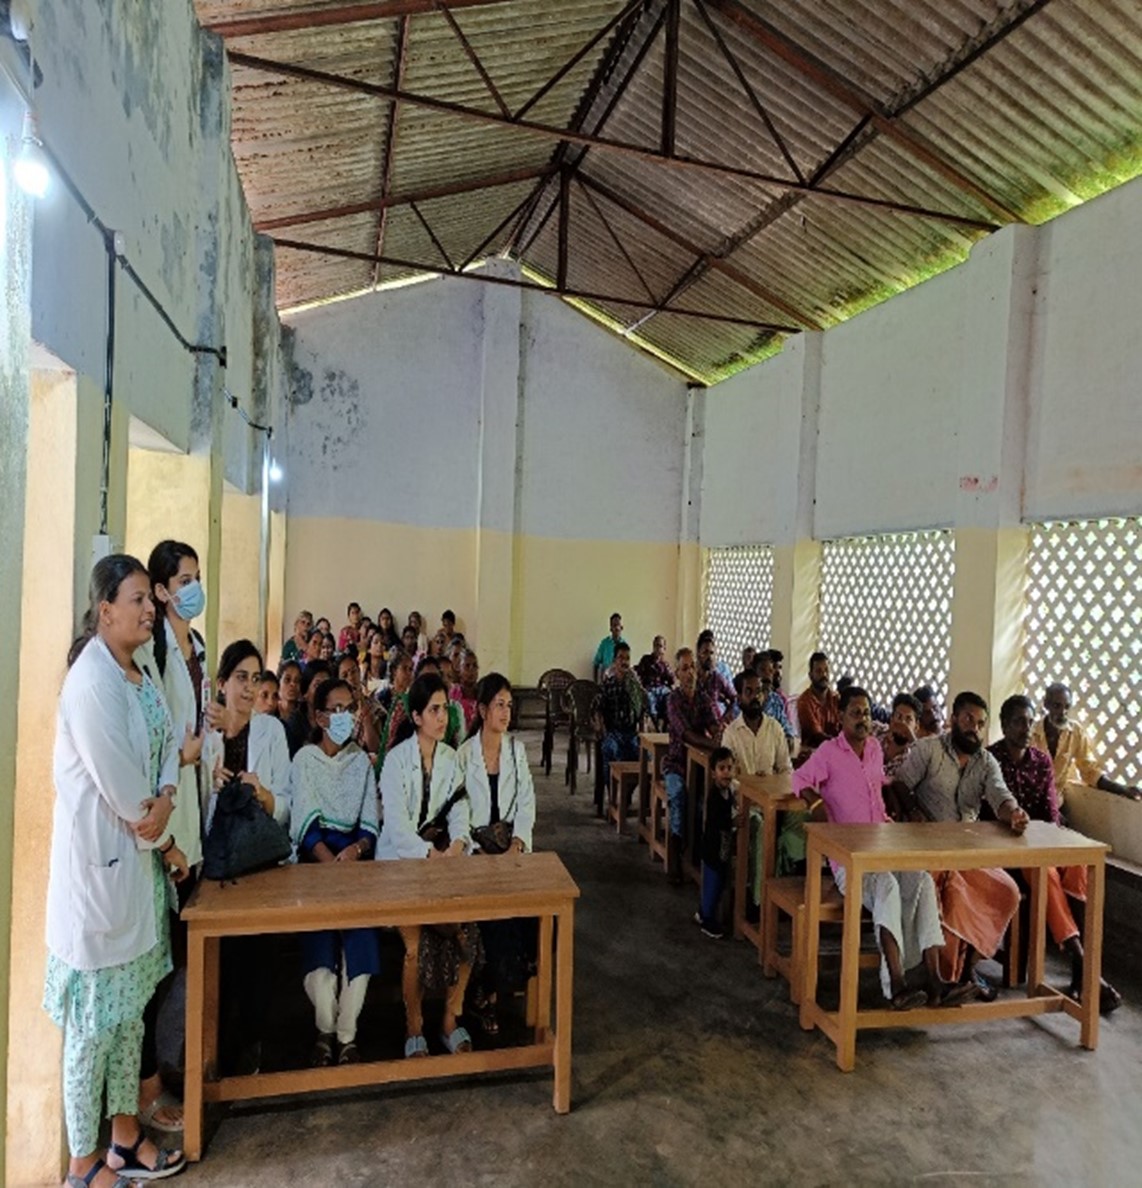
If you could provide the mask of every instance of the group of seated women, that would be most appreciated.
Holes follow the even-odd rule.
[[[535,819],[535,794],[524,746],[509,733],[513,695],[507,678],[494,672],[480,680],[471,651],[452,699],[436,655],[421,655],[415,680],[411,655],[386,656],[383,678],[350,640],[334,667],[318,655],[301,667],[288,660],[275,679],[252,641],[233,641],[222,652],[211,698],[204,644],[189,624],[205,610],[197,553],[187,544],[164,540],[152,551],[148,566],[119,553],[95,566],[84,634],[73,647],[60,705],[55,762],[57,791],[49,892],[47,1008],[64,1030],[66,1117],[71,1155],[70,1188],[121,1188],[129,1179],[164,1178],[183,1169],[182,1152],[157,1148],[142,1127],[179,1131],[182,1108],[162,1092],[155,1053],[155,1023],[173,969],[171,935],[201,868],[221,789],[236,777],[261,811],[289,831],[295,861],[306,863],[412,859],[434,860],[528,852]],[[534,921],[401,927],[407,1058],[427,1056],[422,1004],[426,991],[445,997],[440,1043],[453,1054],[473,1047],[462,1013],[495,1034],[497,992],[525,985],[536,957]],[[374,929],[308,933],[302,938],[303,984],[315,1018],[314,1065],[360,1060],[355,1037],[370,977],[380,971],[381,945]],[[257,937],[223,953],[239,1000],[239,1028],[247,1037],[261,1035],[267,972]],[[103,1102],[112,1121],[112,1144],[102,1157],[97,1148]],[[280,707],[271,695],[280,679]]]

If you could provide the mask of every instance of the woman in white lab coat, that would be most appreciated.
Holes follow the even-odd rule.
[[[476,715],[468,736],[457,752],[462,782],[467,792],[474,849],[489,855],[530,853],[536,813],[535,792],[524,744],[509,732],[512,710],[512,688],[505,675],[491,672],[478,682],[475,695]],[[480,930],[487,961],[470,994],[471,1007],[486,1034],[494,1035],[498,1032],[497,1001],[499,994],[523,989],[533,969],[537,951],[537,926],[534,920],[481,921]]]
[[[160,1178],[180,1172],[186,1161],[179,1151],[159,1151],[144,1135],[137,1113],[144,1010],[160,981],[171,970],[166,867],[185,877],[186,861],[168,828],[178,780],[178,752],[163,694],[135,662],[135,652],[149,640],[156,616],[147,571],[136,558],[112,554],[95,565],[84,634],[73,646],[59,705],[53,767],[56,791],[48,889],[46,941],[49,953],[43,1005],[64,1033],[64,1105],[70,1155],[68,1188],[119,1188],[128,1178]],[[104,1093],[113,1143],[104,1160],[97,1151]]]
[[[197,882],[197,871],[202,859],[199,763],[202,748],[204,688],[208,686],[204,639],[190,626],[206,609],[197,553],[189,544],[166,539],[152,549],[147,565],[157,617],[152,639],[139,650],[136,663],[162,688],[171,717],[175,741],[180,755],[176,803],[168,826],[187,858],[190,874],[177,887],[177,910],[186,905]],[[140,1080],[139,1111],[145,1124],[173,1133],[182,1129],[182,1109],[164,1090],[157,1054],[157,1025],[159,1010],[168,990],[166,984],[158,989],[147,1008]],[[185,930],[176,913],[171,922],[176,966],[185,963]]]
[[[263,667],[262,654],[252,641],[244,639],[229,644],[220,656],[217,672],[217,696],[221,704],[221,729],[207,731],[202,753],[203,785],[211,790],[204,815],[205,833],[209,834],[218,790],[233,775],[252,787],[259,807],[288,829],[290,816],[290,759],[285,729],[277,717],[253,713]],[[273,936],[224,937],[222,948],[223,1000],[237,1004],[237,1035],[223,1029],[224,1059],[235,1072],[251,1074],[259,1069],[266,1020],[265,1004],[271,992],[276,945]]]
[[[458,858],[470,850],[467,801],[460,793],[455,751],[442,741],[449,722],[447,688],[438,673],[430,673],[416,679],[408,692],[409,715],[400,728],[407,736],[390,751],[381,772],[382,830],[375,857],[381,860]],[[398,929],[405,947],[402,982],[407,1032],[405,1057],[428,1056],[428,1046],[423,1034],[422,1000],[425,989],[445,992],[442,1044],[452,1053],[471,1050],[471,1036],[459,1023],[468,981],[480,957],[479,932],[473,924],[451,926],[406,926]],[[441,851],[421,836],[423,829],[446,812],[450,845]]]

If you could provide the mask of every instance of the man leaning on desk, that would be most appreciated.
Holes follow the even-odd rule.
[[[893,815],[900,819],[940,822],[977,821],[983,801],[989,804],[998,819],[1020,835],[1030,819],[1005,784],[997,761],[983,746],[988,716],[987,702],[975,692],[964,691],[954,699],[950,732],[916,741],[886,792]],[[941,974],[946,980],[962,983],[974,981],[984,1001],[993,1001],[998,991],[976,969],[979,960],[994,956],[1019,905],[1021,892],[1013,879],[1000,868],[987,868],[933,873],[939,894],[945,945],[941,953]]]

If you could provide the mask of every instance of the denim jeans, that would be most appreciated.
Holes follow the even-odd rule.
[[[685,828],[686,786],[684,777],[680,774],[674,773],[665,773],[664,780],[668,803],[671,834],[679,838],[683,836]]]
[[[633,761],[639,759],[639,743],[637,733],[625,734],[615,730],[604,735],[600,747],[601,765],[602,795],[597,797],[597,807],[601,808],[608,794],[610,775],[610,763],[617,761]]]

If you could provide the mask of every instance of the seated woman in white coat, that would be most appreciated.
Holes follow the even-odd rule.
[[[234,774],[251,786],[260,808],[288,829],[290,814],[289,789],[290,767],[289,751],[283,724],[271,715],[253,713],[263,665],[261,654],[250,640],[239,640],[224,648],[217,671],[217,696],[222,708],[220,729],[207,732],[202,755],[204,787],[212,789],[204,817],[205,832],[209,833],[218,789]],[[223,999],[237,1005],[237,1038],[228,1035],[224,1048],[229,1066],[239,1073],[253,1073],[259,1068],[265,1021],[265,1003],[270,992],[271,962],[274,951],[273,937],[251,937],[223,940],[222,953]]]
[[[409,716],[400,727],[407,736],[389,752],[380,779],[383,824],[377,851],[377,859],[458,859],[470,850],[468,804],[460,784],[456,752],[441,741],[448,726],[448,699],[444,681],[433,672],[415,680],[408,693]],[[423,1033],[422,1001],[425,990],[445,992],[442,1042],[451,1053],[471,1050],[471,1036],[459,1023],[469,978],[480,957],[479,930],[472,924],[400,927],[399,932],[405,947],[402,982],[407,1032],[405,1057],[427,1056],[428,1048]],[[443,850],[423,836],[429,829],[447,826],[447,845]]]
[[[167,868],[185,878],[186,860],[168,829],[178,777],[178,750],[163,695],[134,661],[136,650],[149,641],[156,616],[147,571],[136,558],[112,554],[95,565],[84,635],[73,645],[59,706],[53,765],[55,799],[47,905],[45,1009],[63,1030],[63,1096],[70,1158],[68,1188],[126,1188],[127,1180],[164,1178],[181,1170],[186,1160],[178,1151],[160,1151],[146,1137],[137,1114],[144,1009],[171,966]],[[111,1123],[111,1146],[105,1159],[97,1153],[104,1100]]]
[[[368,755],[353,739],[360,713],[368,713],[348,680],[325,681],[316,694],[314,707],[321,732],[321,741],[302,747],[293,760],[290,789],[291,833],[300,862],[341,863],[372,859],[378,835],[376,782]],[[338,1064],[356,1063],[359,1059],[356,1041],[357,1024],[371,975],[381,970],[377,934],[373,927],[305,932],[301,936],[305,990],[314,1007],[317,1035],[310,1064],[320,1068],[332,1064],[336,1039]]]
[[[458,751],[461,779],[468,795],[471,830],[475,852],[491,855],[529,853],[537,808],[534,788],[524,744],[509,733],[513,702],[510,682],[500,673],[490,673],[478,682],[475,695],[476,715],[468,736]],[[524,988],[532,971],[537,953],[537,926],[534,920],[484,921],[479,925],[485,952],[485,964],[470,996],[472,1010],[487,1035],[498,1034],[497,995]]]

